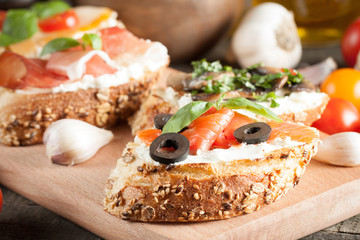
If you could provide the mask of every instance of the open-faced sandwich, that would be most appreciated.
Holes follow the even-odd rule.
[[[217,220],[253,212],[271,203],[283,195],[297,184],[307,165],[316,152],[319,139],[319,134],[317,130],[299,123],[283,122],[269,110],[244,98],[239,97],[225,100],[220,99],[216,102],[194,101],[184,106],[169,119],[169,115],[163,114],[155,116],[155,128],[139,131],[133,142],[128,143],[110,176],[105,188],[106,194],[104,205],[106,211],[127,220],[140,221],[183,222]],[[237,112],[236,109],[243,109],[269,119],[267,123],[258,121]]]
[[[317,92],[315,86],[309,82],[298,72],[292,69],[279,69],[263,66],[259,64],[245,69],[234,69],[228,66],[222,66],[219,61],[210,63],[205,60],[193,62],[194,71],[191,73],[185,73],[177,71],[170,75],[166,83],[168,87],[153,89],[137,113],[130,119],[129,123],[132,128],[133,134],[140,130],[144,130],[153,126],[153,118],[159,113],[173,113],[186,104],[195,100],[213,101],[219,98],[222,94],[226,94],[225,98],[244,97],[270,109],[282,119],[286,121],[302,122],[306,125],[311,125],[315,120],[319,119],[329,100],[328,94]],[[262,120],[267,120],[260,115],[256,115],[240,110],[239,112],[248,116]]]
[[[160,43],[138,38],[124,28],[123,24],[116,20],[116,13],[107,8],[83,6],[71,8],[62,1],[39,2],[28,10],[7,10],[0,37],[0,142],[9,145],[27,145],[41,142],[43,133],[52,122],[64,118],[70,118],[79,119],[100,127],[108,127],[112,125],[119,119],[125,119],[139,108],[142,100],[148,93],[148,87],[156,82],[162,69],[168,65],[169,59],[166,47]]]

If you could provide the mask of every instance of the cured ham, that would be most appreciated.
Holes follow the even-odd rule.
[[[84,75],[91,75],[95,78],[105,74],[113,74],[118,71],[120,65],[126,67],[131,63],[140,62],[146,65],[150,71],[154,71],[161,67],[157,65],[165,65],[168,60],[166,47],[164,51],[155,44],[145,40],[138,38],[125,29],[118,27],[110,27],[99,31],[102,41],[102,50],[93,50],[88,45],[84,51],[81,46],[79,46],[63,51],[52,53],[48,60],[36,59],[30,59],[9,51],[4,52],[0,57],[0,73],[2,76],[0,82],[0,86],[15,89],[24,89],[28,87],[37,88],[52,88],[66,82],[74,82],[82,79]],[[153,51],[160,52],[160,58],[158,54],[151,54]],[[160,61],[158,58],[167,60]]]
[[[134,54],[139,53],[143,53],[150,47],[151,43],[144,40],[138,38],[131,33],[127,30],[122,28],[116,27],[109,28],[103,29],[100,31],[101,36],[103,49],[112,59],[117,57],[125,53],[132,53]]]
[[[56,52],[52,54],[49,60],[46,65],[46,69],[51,72],[61,75],[66,76],[71,80],[76,80],[81,78],[85,74],[94,74],[94,78],[103,74],[110,74],[116,72],[116,67],[112,61],[106,53],[102,51],[96,50],[92,50],[90,51],[76,51]]]
[[[47,88],[57,86],[69,79],[64,76],[60,76],[53,73],[49,72],[45,69],[46,61],[38,59],[28,59],[18,54],[8,51],[4,51],[0,56],[0,86],[15,89],[22,89],[26,87]]]

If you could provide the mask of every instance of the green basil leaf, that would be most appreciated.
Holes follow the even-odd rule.
[[[53,16],[53,15],[67,11],[70,7],[66,2],[62,1],[49,1],[47,2],[38,2],[33,5],[32,4],[31,10],[35,12],[37,16],[41,19],[44,19]]]
[[[275,121],[281,122],[282,120],[274,113],[268,109],[256,103],[241,97],[237,97],[239,98],[233,98],[229,99],[221,105],[224,107],[232,109],[245,109],[254,113],[260,115],[264,116]]]
[[[268,92],[268,93],[260,95],[255,95],[257,94],[253,93],[253,97],[259,102],[271,102],[270,107],[273,108],[279,107],[280,104],[278,102],[277,103],[275,99],[276,99],[280,98],[274,93],[276,92]]]
[[[13,43],[19,42],[28,38],[29,38],[38,31],[37,18],[35,14],[31,11],[23,9],[9,9],[7,13],[5,20],[3,24],[2,32],[0,35],[0,46],[7,46]]]
[[[57,38],[47,43],[42,50],[40,56],[43,56],[47,54],[51,54],[51,53],[68,49],[72,47],[79,46],[80,44],[80,42],[74,39],[70,38]]]
[[[177,111],[168,121],[163,128],[163,129],[162,133],[177,132],[181,131],[183,128],[187,126],[193,121],[199,117],[213,106],[215,105],[212,102],[195,101],[186,105]]]
[[[82,39],[84,44],[87,45],[91,46],[93,49],[97,50],[101,50],[102,48],[102,40],[100,36],[96,34],[92,33],[87,33],[83,35]]]
[[[14,40],[14,39],[9,36],[5,34],[0,34],[0,46],[7,46],[13,43],[13,42],[17,42],[15,41]]]

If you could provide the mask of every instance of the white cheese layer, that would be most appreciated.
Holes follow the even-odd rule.
[[[279,115],[294,113],[294,114],[303,112],[308,109],[319,107],[324,101],[327,97],[326,93],[310,92],[294,92],[287,96],[276,99],[279,104],[279,106],[275,108],[270,107],[271,102],[255,102],[269,109],[276,114]],[[191,102],[192,102],[191,94],[185,94],[181,97],[177,94],[175,90],[169,87],[159,94],[164,100],[180,108]],[[256,115],[248,110],[238,109],[233,110],[252,118],[257,119]]]
[[[268,154],[273,151],[278,150],[284,148],[293,147],[306,144],[302,142],[292,141],[290,137],[286,137],[285,139],[277,138],[269,143],[264,142],[259,144],[242,144],[235,146],[233,146],[228,149],[216,149],[205,152],[198,152],[197,155],[188,155],[187,159],[175,164],[176,165],[195,163],[205,163],[224,162],[222,163],[230,162],[236,160],[247,159],[252,160],[264,158]],[[147,146],[136,136],[134,142],[138,144],[136,144],[135,151],[139,159],[142,159],[145,163],[155,165],[161,165],[156,161],[155,161],[150,157],[149,150],[149,146]]]
[[[277,115],[281,115],[293,113],[294,114],[303,112],[308,109],[319,107],[324,101],[327,97],[326,93],[311,92],[306,92],[304,91],[300,92],[294,92],[289,95],[282,98],[275,99],[279,106],[271,109],[270,102],[256,102],[259,104],[269,109]],[[239,109],[235,111],[253,118],[255,118],[256,115],[246,110]]]

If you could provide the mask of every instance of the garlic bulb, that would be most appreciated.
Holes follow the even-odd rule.
[[[66,165],[74,165],[85,161],[89,159],[103,146],[110,142],[113,137],[112,131],[101,129],[82,121],[73,119],[63,119],[55,122],[50,125],[45,132],[43,137],[43,141],[46,145],[46,153],[49,159],[54,163]]]
[[[356,132],[344,132],[331,135],[322,140],[322,144],[319,144],[318,148],[318,152],[313,159],[323,162],[335,165],[342,166],[356,166],[360,165],[360,149],[359,145],[360,141],[360,134]]]
[[[298,71],[308,80],[314,84],[317,85],[321,84],[326,78],[330,73],[337,69],[337,64],[333,58],[332,57],[328,57],[328,58],[316,64],[302,68],[299,68]]]
[[[293,13],[289,11],[280,4],[268,2],[259,5],[251,9],[244,17],[241,23],[238,27],[232,39],[232,48],[235,56],[242,67],[247,67],[261,62],[265,65],[280,68],[291,68],[296,66],[300,61],[302,53],[302,48],[296,25],[294,19]]]

